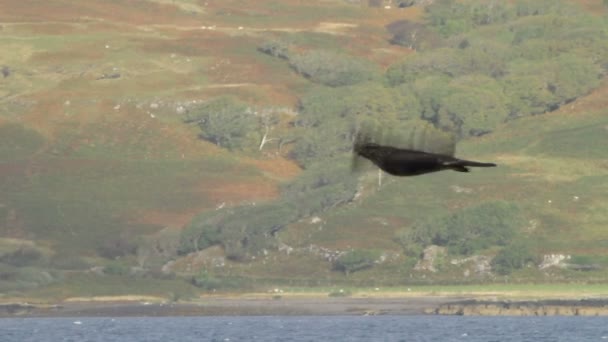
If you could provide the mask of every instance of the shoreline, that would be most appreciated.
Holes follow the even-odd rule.
[[[467,299],[462,297],[440,297],[436,296],[420,297],[387,298],[317,297],[300,298],[296,297],[278,298],[242,298],[213,296],[201,298],[195,301],[170,303],[164,302],[118,301],[67,301],[51,304],[8,303],[0,304],[0,318],[21,317],[102,317],[154,317],[177,316],[271,316],[350,315],[354,316],[389,315],[421,315],[430,313],[441,306]]]
[[[328,316],[336,315],[361,316],[388,315],[444,315],[479,316],[608,316],[608,298],[590,299],[555,299],[519,300],[476,298],[460,296],[417,296],[393,298],[369,297],[277,297],[233,297],[211,296],[187,302],[178,302],[123,300],[84,300],[66,301],[50,304],[34,304],[18,302],[0,304],[0,318],[55,317],[139,317],[206,316]]]

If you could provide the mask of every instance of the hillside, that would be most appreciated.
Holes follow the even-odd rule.
[[[0,291],[10,296],[25,293],[50,297],[126,294],[185,295],[208,289],[264,289],[275,285],[356,286],[497,282],[509,277],[513,282],[599,282],[608,278],[606,172],[608,83],[597,75],[605,74],[605,8],[600,1],[583,1],[567,22],[568,13],[552,9],[540,16],[519,14],[473,25],[461,18],[442,26],[418,26],[442,15],[442,7],[375,7],[344,1],[139,1],[39,1],[10,1],[0,3],[0,41],[5,48],[0,62]],[[457,156],[499,162],[500,168],[467,174],[445,173],[402,179],[385,176],[379,187],[375,170],[352,176],[346,171],[349,137],[346,132],[366,117],[388,125],[418,125],[422,120],[460,135]],[[447,241],[433,262],[441,272],[413,269],[428,244],[412,238],[418,227],[439,226],[452,215],[482,215],[474,211],[488,203],[508,213],[505,224],[519,236],[504,243],[482,241],[463,254],[453,253],[454,245]],[[534,260],[506,275],[474,271],[478,265],[517,245],[523,239]],[[227,131],[224,136],[204,130],[220,109],[226,118],[232,111],[255,112],[255,121],[233,132],[245,119],[225,125],[218,118],[217,129]],[[566,255],[576,267],[537,269],[545,255]],[[562,27],[589,23],[578,31],[554,33],[541,17],[563,19]],[[544,77],[558,86],[537,94],[532,87]],[[337,259],[350,251],[363,267],[340,264]],[[490,62],[487,58],[508,41],[510,52]],[[467,58],[459,57],[465,41],[474,46]],[[402,34],[413,28],[425,34],[418,40]],[[265,132],[272,140],[259,147]],[[495,38],[509,24],[512,30]]]

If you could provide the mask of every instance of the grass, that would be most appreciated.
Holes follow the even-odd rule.
[[[73,297],[84,297],[88,298],[106,296],[126,296],[131,295],[136,298],[139,296],[151,296],[165,298],[190,298],[196,295],[197,289],[193,286],[180,279],[156,279],[152,280],[147,278],[123,276],[96,275],[91,273],[80,273],[68,275],[63,282],[54,284],[41,289],[37,289],[24,293],[24,297],[50,299],[55,301],[67,299]]]
[[[400,297],[439,296],[488,297],[503,299],[537,299],[560,298],[583,298],[608,296],[608,284],[581,284],[571,283],[569,284],[503,284],[445,285],[437,285],[385,287],[362,287],[342,286],[320,287],[281,287],[283,297],[296,296],[311,296],[334,293],[341,289],[345,293],[350,293],[350,297],[379,297],[383,298]]]
[[[130,235],[163,228],[153,225],[147,228],[138,223],[139,219],[134,213],[144,211],[193,212],[214,206],[216,199],[199,184],[213,184],[226,178],[226,169],[239,165],[235,161],[210,158],[203,161],[134,161],[106,160],[52,159],[38,162],[38,166],[47,169],[36,172],[27,178],[7,179],[11,184],[0,183],[0,187],[13,188],[4,197],[5,204],[16,210],[23,219],[29,233],[34,234],[37,239],[49,239],[59,242],[65,248],[85,250],[108,238],[120,236],[123,231]],[[262,178],[261,172],[248,174],[237,171],[231,173],[234,181],[240,180],[253,183]],[[204,181],[199,175],[205,175]]]
[[[27,237],[57,253],[94,257],[97,245],[110,238],[138,238],[168,226],[179,228],[183,222],[175,219],[157,220],[162,213],[186,218],[221,203],[236,204],[246,199],[272,198],[281,179],[270,177],[245,160],[243,153],[231,154],[196,139],[197,128],[184,126],[172,107],[180,101],[198,100],[229,92],[261,105],[281,103],[292,106],[311,83],[294,75],[287,63],[256,52],[259,42],[280,36],[302,48],[347,50],[362,54],[391,47],[386,41],[384,24],[418,13],[369,9],[338,1],[309,4],[293,1],[244,2],[231,0],[203,7],[201,2],[154,0],[126,7],[124,1],[105,2],[95,0],[80,4],[61,3],[52,8],[40,7],[33,13],[17,3],[0,15],[4,19],[0,65],[8,65],[13,72],[0,89],[0,210],[1,235]],[[507,122],[494,134],[460,143],[458,156],[499,162],[500,167],[466,174],[444,173],[405,179],[384,178],[384,185],[377,190],[374,170],[366,176],[364,200],[323,214],[323,224],[296,223],[280,234],[284,242],[301,249],[312,244],[333,249],[378,248],[394,253],[403,252],[394,239],[397,231],[410,228],[417,220],[488,201],[501,200],[516,202],[526,209],[526,218],[539,222],[537,230],[528,234],[541,248],[539,253],[567,253],[579,256],[593,255],[604,263],[608,217],[605,199],[608,178],[605,174],[606,119],[604,87],[555,113]],[[399,259],[349,276],[331,271],[331,264],[317,256],[275,254],[253,263],[230,263],[217,275],[253,281],[258,286],[355,284],[381,287],[380,294],[415,293],[521,292],[574,295],[577,289],[602,294],[607,290],[601,285],[479,285],[394,287],[409,281]],[[136,292],[164,295],[174,288],[190,291],[182,280],[153,280],[80,274],[67,277],[65,282],[38,291],[49,296],[125,294]],[[341,31],[345,36],[314,32],[322,22],[365,23],[358,27]],[[603,272],[557,274],[566,281],[607,279]],[[104,73],[114,72],[114,67],[122,74],[118,80],[95,80]],[[214,88],[209,86],[254,82],[254,87]],[[377,292],[372,288],[351,288],[353,295]],[[543,282],[543,275],[522,273],[517,276]],[[330,286],[307,290],[328,293],[337,290]],[[199,25],[217,25],[218,31],[198,30]],[[157,111],[150,108],[151,102],[164,103]],[[438,275],[428,281],[447,282]],[[72,17],[84,18],[74,23]]]

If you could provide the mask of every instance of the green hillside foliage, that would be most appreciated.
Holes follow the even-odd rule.
[[[584,12],[568,3],[555,2],[531,5],[527,2],[520,2],[512,5],[486,1],[438,1],[427,7],[427,23],[444,38],[443,46],[424,50],[390,67],[386,74],[390,85],[413,84],[423,105],[422,117],[445,129],[453,130],[463,136],[477,135],[491,131],[499,124],[511,118],[538,114],[553,110],[587,93],[598,86],[600,77],[605,71],[607,44],[605,22]]]
[[[328,168],[323,165],[317,165],[290,183],[284,186],[282,198],[277,201],[259,204],[244,205],[213,211],[205,212],[197,216],[183,231],[179,249],[180,254],[184,254],[200,250],[213,245],[220,244],[224,249],[228,258],[235,260],[247,260],[266,249],[276,249],[275,235],[297,220],[319,214],[342,205],[351,201],[355,194],[356,188],[356,179],[350,175],[344,160],[331,160],[333,167]]]
[[[239,148],[252,142],[246,139],[251,136],[251,132],[255,133],[260,124],[258,118],[248,110],[246,104],[229,97],[221,97],[204,104],[200,107],[186,119],[186,123],[194,123],[198,125],[201,130],[200,136],[201,138],[212,142],[218,146],[230,149]]]
[[[45,142],[45,138],[35,131],[15,123],[0,125],[0,159],[4,160],[15,159],[23,159],[29,157],[43,147]]]
[[[356,84],[374,78],[375,74],[373,65],[366,61],[351,56],[338,54],[330,51],[317,50],[314,50],[289,57],[290,66],[298,73],[314,82],[333,87],[343,86]]]
[[[413,245],[424,247],[431,245],[447,246],[450,253],[464,255],[471,255],[492,246],[504,246],[508,244],[522,227],[524,222],[519,209],[513,204],[502,202],[480,204],[481,205],[460,210],[455,213],[443,216],[433,217],[420,223],[416,223],[411,231],[404,232],[399,238],[401,244],[406,248],[417,248]]]
[[[510,282],[606,282],[608,275],[605,228],[608,223],[606,75],[608,68],[608,23],[604,17],[572,1],[526,1],[438,0],[424,8],[371,8],[345,1],[209,3],[209,12],[163,11],[181,1],[146,4],[146,13],[119,0],[114,5],[124,4],[129,15],[75,23],[40,13],[40,23],[21,22],[21,13],[3,14],[0,40],[6,48],[0,59],[0,290],[9,295],[28,293],[54,298],[135,293],[159,295],[174,299],[212,290],[266,290],[271,286],[327,286],[333,294],[336,286],[391,286]],[[370,162],[352,158],[352,143],[360,136],[377,143],[435,151],[470,159],[497,163],[500,167],[463,173],[444,172],[399,179],[379,172]],[[571,255],[563,268],[538,269],[547,254]],[[479,272],[475,260],[489,260],[491,272]],[[70,3],[51,1],[50,5],[71,13]],[[217,264],[204,256],[210,250],[217,254]],[[428,261],[438,272],[416,267]],[[441,251],[429,262],[427,250]],[[88,12],[73,17],[98,17]]]
[[[521,239],[517,239],[512,242],[505,248],[500,251],[492,261],[492,267],[498,274],[507,275],[516,270],[521,269],[530,264],[537,263],[538,259],[535,255],[528,241]]]
[[[342,271],[348,275],[353,272],[373,267],[373,266],[380,256],[381,252],[377,250],[354,250],[345,253],[336,259],[333,264],[333,268],[337,270]]]

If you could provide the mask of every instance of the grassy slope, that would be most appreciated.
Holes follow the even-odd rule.
[[[1,236],[33,239],[67,253],[89,253],[103,240],[135,237],[167,227],[179,228],[195,214],[225,202],[236,203],[249,199],[262,200],[276,197],[278,183],[298,172],[296,166],[281,159],[257,160],[231,154],[196,138],[197,128],[184,126],[176,109],[216,94],[233,92],[268,105],[267,93],[251,86],[239,87],[240,83],[267,73],[269,84],[261,84],[271,94],[280,92],[290,77],[271,78],[278,72],[256,56],[255,47],[258,38],[229,37],[228,33],[213,31],[200,32],[198,28],[204,18],[162,3],[144,2],[132,7],[126,2],[93,1],[82,4],[60,1],[49,1],[44,9],[27,2],[2,3],[0,41],[11,48],[0,58],[0,64],[10,67],[11,74],[3,80],[0,124],[3,129],[0,170]],[[119,79],[98,79],[112,73],[120,73]],[[277,103],[294,101],[288,96]],[[247,50],[250,58],[242,55]],[[250,71],[241,75],[241,69]]]
[[[322,218],[325,222],[321,224],[302,223],[287,232],[285,238],[288,243],[295,245],[313,244],[342,250],[350,248],[379,248],[401,252],[394,240],[396,232],[409,227],[413,221],[459,208],[494,200],[505,200],[520,203],[531,225],[521,232],[535,243],[539,252],[545,254],[555,253],[604,257],[608,252],[605,248],[608,237],[605,230],[608,222],[607,174],[608,116],[608,83],[604,82],[600,89],[553,113],[510,122],[491,135],[462,142],[456,154],[472,159],[495,161],[500,165],[497,169],[475,170],[471,174],[449,173],[433,174],[416,178],[392,178],[387,175],[381,188],[377,189],[375,173],[370,171],[365,182],[370,191],[361,202],[330,213]],[[458,193],[457,188],[469,190]],[[363,279],[374,273],[370,271]]]
[[[307,5],[296,1],[248,3],[240,1],[211,2],[206,8],[192,1],[180,1],[177,7],[166,1],[147,1],[131,7],[126,1],[88,1],[84,4],[55,0],[42,5],[28,1],[6,1],[0,4],[0,43],[7,47],[0,57],[0,65],[10,66],[12,73],[0,86],[0,126],[15,123],[26,128],[7,130],[0,148],[0,236],[30,239],[63,253],[92,255],[91,250],[107,237],[146,235],[167,226],[177,228],[187,222],[193,214],[226,202],[275,198],[279,182],[296,174],[297,167],[279,158],[254,160],[227,152],[195,139],[197,129],[182,125],[176,106],[220,94],[232,93],[260,105],[292,106],[308,83],[290,72],[285,64],[255,52],[256,45],[268,38],[287,35],[304,46],[337,48],[370,58],[384,67],[409,52],[405,49],[388,45],[383,26],[393,20],[420,16],[419,10],[389,11],[348,6],[339,1]],[[608,86],[604,87],[555,113],[508,123],[495,134],[463,143],[458,149],[461,156],[498,161],[502,167],[468,174],[447,173],[409,179],[389,179],[377,190],[373,173],[364,180],[367,189],[365,199],[324,216],[322,226],[302,222],[292,226],[282,238],[290,245],[303,248],[312,244],[334,249],[377,248],[400,254],[399,246],[393,241],[395,233],[421,217],[493,199],[521,201],[530,219],[538,223],[529,236],[541,243],[543,253],[605,254],[606,194],[606,102]],[[397,264],[389,263],[377,269],[357,273],[348,278],[329,270],[327,262],[313,256],[279,254],[249,265],[233,264],[224,273],[289,283],[288,279],[299,279],[305,283],[318,278],[318,285],[345,281],[364,284],[372,277],[389,284],[404,281]],[[97,80],[102,74],[121,73],[121,78]],[[470,194],[454,192],[454,186],[471,189]]]

